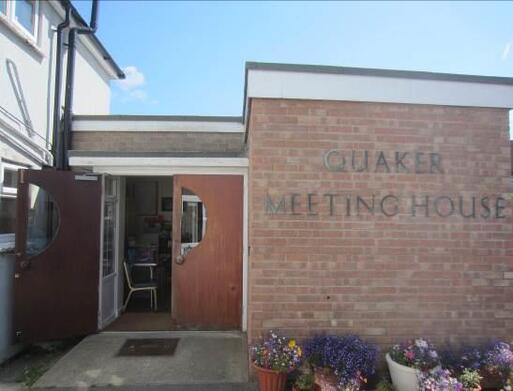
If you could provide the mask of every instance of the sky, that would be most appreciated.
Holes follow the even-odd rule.
[[[100,0],[98,37],[127,75],[127,80],[113,83],[111,110],[113,114],[221,115],[240,116],[242,112],[245,61],[255,61],[397,69],[513,77],[513,2],[255,2],[216,2],[128,1]],[[73,0],[85,20],[89,20],[90,0]]]

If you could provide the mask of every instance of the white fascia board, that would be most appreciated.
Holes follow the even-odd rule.
[[[132,167],[148,168],[157,167],[189,167],[206,168],[217,167],[244,168],[248,168],[248,158],[190,158],[168,157],[99,157],[73,156],[69,158],[69,166],[94,167],[98,166],[119,167],[123,168]]]
[[[74,120],[72,126],[73,131],[117,132],[205,132],[228,133],[243,133],[246,129],[242,123],[234,122],[215,122],[193,121],[170,121],[160,120],[156,121],[148,120],[92,120],[87,119],[83,120]]]
[[[323,73],[263,70],[248,70],[247,98],[262,98],[349,101],[438,105],[480,107],[513,108],[513,85],[506,85],[461,81],[427,80],[391,77],[335,74]]]

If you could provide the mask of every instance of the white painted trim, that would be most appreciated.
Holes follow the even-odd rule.
[[[250,69],[248,73],[247,90],[247,98],[265,98],[319,100],[349,101],[438,105],[480,107],[513,108],[513,86],[462,81],[424,80],[377,76],[370,76],[301,72],[294,72]]]
[[[234,122],[215,122],[199,121],[147,120],[139,120],[135,119],[125,120],[95,120],[83,119],[81,120],[74,120],[72,124],[72,130],[76,132],[84,131],[95,132],[203,132],[226,133],[244,133],[245,127],[242,123]]]
[[[126,169],[149,170],[159,167],[166,167],[169,169],[173,169],[187,167],[195,169],[200,168],[233,167],[247,168],[249,163],[247,158],[199,158],[185,157],[183,158],[173,157],[93,157],[73,156],[69,158],[69,166],[103,167],[117,167]]]

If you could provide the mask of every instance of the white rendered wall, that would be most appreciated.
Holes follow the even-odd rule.
[[[22,132],[42,147],[52,140],[54,87],[57,37],[54,29],[63,20],[51,3],[44,1],[39,1],[39,24],[37,41],[26,39],[21,28],[17,28],[1,13],[0,18],[0,106],[14,116],[34,129],[38,136],[29,136],[24,128]],[[112,76],[108,75],[105,64],[100,64],[82,42],[90,39],[81,35],[78,40],[75,71],[74,106],[73,110],[75,114],[108,114],[110,109],[110,92],[109,81]],[[20,153],[3,139],[0,134],[0,156],[21,163],[30,163],[35,167],[39,166],[35,161]],[[66,69],[66,54],[63,63],[62,95],[61,108],[64,103],[64,88]],[[5,128],[13,124],[5,125],[6,116],[0,112],[0,127]],[[26,108],[24,115],[23,104]]]

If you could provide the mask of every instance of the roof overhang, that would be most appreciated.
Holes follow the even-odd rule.
[[[95,34],[79,34],[78,37],[79,41],[93,56],[112,79],[124,79],[125,75],[123,71],[115,61],[107,50]],[[87,23],[81,16],[77,9],[75,8],[70,0],[49,0],[49,2],[60,17],[64,20],[67,6],[71,7],[72,19],[77,26],[86,27]]]
[[[513,78],[410,71],[400,71],[394,70],[284,64],[254,63],[246,63],[246,98],[262,98],[350,101],[390,103],[421,104],[476,107],[513,108]]]
[[[134,154],[102,153],[70,151],[69,165],[72,167],[85,168],[97,173],[107,173],[113,175],[162,175],[166,176],[187,173],[201,174],[206,173],[216,173],[223,172],[235,174],[246,173],[248,168],[249,163],[248,158],[237,156],[208,154],[204,155],[194,154],[185,154],[177,155],[161,153],[144,153]]]

